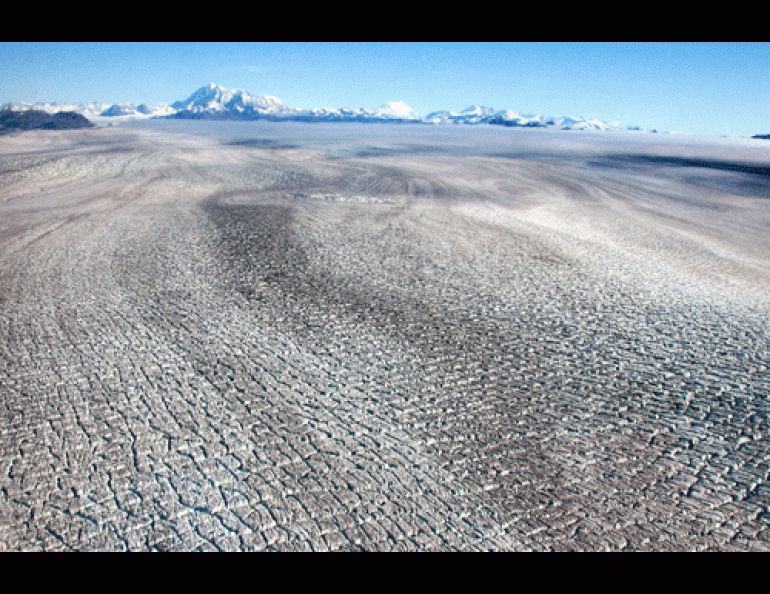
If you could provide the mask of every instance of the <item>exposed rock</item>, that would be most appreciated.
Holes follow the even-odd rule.
[[[18,111],[7,109],[0,112],[0,133],[16,130],[29,130],[38,129],[57,130],[86,128],[95,126],[84,116],[75,112],[58,112],[52,115],[43,111],[34,110]]]

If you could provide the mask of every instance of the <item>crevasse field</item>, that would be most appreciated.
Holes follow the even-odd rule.
[[[0,137],[0,550],[500,550],[770,550],[770,142],[646,134],[380,124],[231,123],[152,121],[91,130],[13,134]]]

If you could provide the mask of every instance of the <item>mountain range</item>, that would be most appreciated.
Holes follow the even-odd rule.
[[[231,120],[267,120],[325,122],[375,122],[379,121],[436,124],[487,124],[514,127],[534,127],[573,130],[621,130],[638,128],[627,128],[616,122],[609,123],[594,119],[562,116],[524,115],[508,110],[497,110],[479,105],[472,106],[458,113],[450,111],[437,111],[424,116],[419,115],[403,102],[389,102],[375,109],[359,108],[317,108],[308,110],[287,106],[278,98],[267,95],[254,95],[241,90],[227,89],[213,83],[197,90],[185,100],[172,103],[152,106],[144,104],[116,104],[109,106],[98,103],[78,104],[44,103],[29,104],[21,103],[5,104],[3,108],[18,111],[33,109],[53,114],[62,111],[76,112],[97,123],[154,118]]]

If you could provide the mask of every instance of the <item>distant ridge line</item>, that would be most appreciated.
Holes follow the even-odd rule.
[[[116,122],[137,119],[199,119],[247,121],[256,120],[316,122],[368,122],[419,123],[437,125],[476,125],[483,124],[525,128],[546,128],[568,130],[614,131],[619,130],[646,132],[638,127],[624,126],[617,122],[610,123],[590,118],[561,116],[525,115],[509,110],[497,110],[479,105],[472,106],[458,113],[446,110],[438,111],[422,116],[418,114],[402,101],[392,101],[373,109],[365,108],[323,108],[303,109],[287,106],[278,98],[266,95],[255,95],[241,90],[229,89],[211,83],[198,89],[185,100],[153,106],[145,104],[138,105],[127,103],[105,106],[97,102],[86,104],[67,104],[67,108],[93,120],[108,122]],[[5,106],[14,109],[29,109],[53,113],[62,104],[38,103],[33,105],[12,103]]]

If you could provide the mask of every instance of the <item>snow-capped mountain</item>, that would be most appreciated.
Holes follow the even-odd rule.
[[[402,102],[389,102],[375,109],[357,108],[318,108],[307,110],[289,107],[276,97],[267,95],[255,95],[239,90],[227,89],[212,83],[199,89],[186,100],[173,103],[171,107],[176,111],[168,116],[178,119],[222,119],[253,120],[262,119],[312,121],[358,121],[381,120],[418,120],[419,116],[409,106]]]
[[[419,117],[417,113],[403,101],[399,101],[395,102],[389,102],[382,105],[373,112],[373,117],[388,119],[417,120]]]
[[[274,96],[264,95],[254,95],[244,91],[225,88],[212,83],[197,90],[185,100],[156,106],[137,105],[129,103],[106,106],[100,103],[74,104],[59,103],[7,104],[1,107],[17,110],[38,109],[52,114],[61,111],[75,111],[98,123],[155,118],[241,120],[257,120],[261,119],[318,122],[408,122],[413,123],[470,125],[487,124],[511,127],[533,127],[572,130],[591,130],[602,131],[627,129],[618,123],[608,123],[596,119],[578,118],[563,116],[524,115],[508,110],[498,110],[480,105],[474,105],[458,113],[446,110],[434,112],[422,117],[402,101],[388,102],[374,109],[362,108],[325,108],[303,109],[290,107]]]
[[[84,116],[89,119],[93,119],[99,116],[108,106],[98,102],[84,103],[48,102],[29,103],[23,102],[13,102],[2,105],[2,109],[9,109],[13,111],[30,111],[28,110],[42,111],[52,115],[61,112],[75,112]]]
[[[419,122],[420,118],[413,109],[403,102],[399,101],[384,104],[375,109],[359,108],[355,109],[347,108],[316,108],[305,111],[293,119],[300,119],[308,121],[343,121],[347,122],[362,121],[412,121]]]
[[[99,116],[104,117],[118,117],[128,119],[163,117],[174,114],[177,110],[166,104],[156,106],[152,106],[144,104],[134,105],[136,104],[114,104],[100,113]]]
[[[99,102],[85,103],[40,102],[36,103],[9,103],[2,106],[3,109],[10,109],[14,111],[42,111],[52,115],[61,112],[77,112],[93,122],[102,123],[106,121],[121,121],[137,119],[149,119],[155,117],[164,117],[176,113],[175,109],[166,104],[155,106],[151,106],[144,104],[137,105],[132,103],[106,105]]]
[[[301,114],[302,110],[286,106],[282,101],[275,97],[266,95],[252,95],[244,91],[227,89],[212,83],[207,86],[200,88],[185,101],[177,101],[170,106],[177,111],[169,116],[181,119],[244,119],[287,118]]]
[[[608,123],[596,119],[576,118],[564,116],[558,117],[544,116],[539,114],[533,115],[525,115],[508,110],[497,111],[491,108],[475,105],[459,113],[448,111],[433,112],[425,117],[423,121],[434,124],[486,124],[501,125],[509,127],[533,127],[544,128],[549,127],[566,130],[591,130],[604,131],[625,129],[620,123]]]
[[[459,113],[444,110],[431,113],[427,115],[423,120],[429,123],[440,124],[468,124],[489,123],[489,121],[496,113],[494,109],[479,105],[475,105],[467,108]]]

